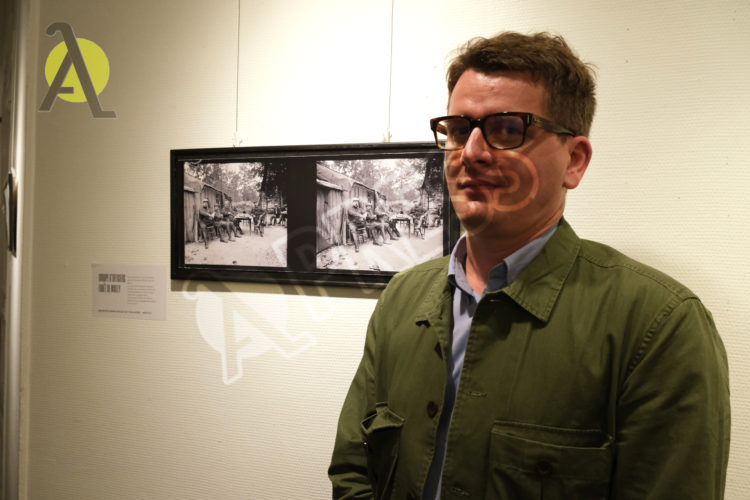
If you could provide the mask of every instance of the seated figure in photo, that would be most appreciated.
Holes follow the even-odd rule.
[[[390,240],[398,239],[399,235],[398,231],[395,226],[395,221],[391,221],[390,213],[383,198],[380,198],[375,208],[375,216],[377,217],[377,221],[382,224],[382,228],[389,236]]]
[[[431,226],[435,227],[439,227],[442,223],[442,209],[439,207],[435,209],[433,209],[432,216],[432,222]]]
[[[426,231],[429,226],[430,226],[429,221],[429,216],[430,216],[429,212],[424,212],[421,217],[418,224],[420,228],[421,234],[421,238],[425,240]]]
[[[373,245],[378,246],[385,244],[387,244],[385,237],[385,223],[379,220],[378,216],[374,212],[372,203],[366,203],[366,220],[368,232],[371,234]],[[381,237],[382,243],[378,243],[378,234]]]
[[[222,211],[223,219],[230,223],[231,229],[235,235],[235,237],[239,237],[238,235],[243,234],[242,230],[239,226],[239,220],[235,219],[236,210],[232,209],[231,203],[226,202],[224,206],[224,210]]]
[[[424,230],[422,225],[423,217],[427,211],[420,205],[414,205],[409,212],[409,216],[411,217],[413,230],[415,236],[424,236]]]
[[[366,214],[362,209],[360,200],[357,198],[353,198],[349,207],[347,210],[347,224],[350,235],[354,243],[356,252],[359,252],[359,229],[367,229],[366,218]]]
[[[281,212],[280,207],[276,206],[271,209],[270,214],[271,216],[270,225],[276,225],[280,223],[281,217]]]
[[[262,237],[264,236],[264,231],[266,224],[267,219],[267,215],[266,210],[259,207],[255,207],[252,212],[253,220],[254,232]]]
[[[199,216],[198,227],[199,237],[203,238],[205,248],[208,248],[209,234],[209,230],[213,229],[213,230],[223,243],[224,240],[218,228],[215,223],[214,214],[210,209],[208,200],[204,199],[202,202],[202,206],[199,210]]]
[[[234,230],[233,229],[233,225],[227,221],[221,213],[217,211],[214,214],[214,225],[216,228],[217,233],[221,236],[221,231],[225,232],[229,242],[233,241],[231,234]],[[222,237],[221,239],[222,242],[227,242]]]

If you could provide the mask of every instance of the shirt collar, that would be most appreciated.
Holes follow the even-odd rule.
[[[542,251],[545,245],[555,232],[559,224],[555,224],[545,232],[510,255],[490,270],[488,281],[482,295],[476,294],[469,284],[465,274],[465,263],[467,254],[466,241],[466,234],[462,235],[454,247],[449,261],[448,272],[448,279],[452,285],[459,288],[464,292],[472,295],[477,301],[486,293],[502,289],[511,284],[519,275]]]

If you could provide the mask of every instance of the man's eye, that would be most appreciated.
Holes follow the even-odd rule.
[[[518,136],[523,134],[523,125],[514,122],[506,121],[492,124],[488,131],[492,136],[505,137],[511,137]]]
[[[522,134],[523,132],[523,127],[515,126],[508,126],[510,127],[506,127],[505,132],[508,136],[517,136]]]
[[[468,135],[470,132],[470,126],[466,125],[461,125],[455,126],[448,127],[448,134],[452,137],[462,137]]]

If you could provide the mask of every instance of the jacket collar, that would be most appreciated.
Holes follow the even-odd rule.
[[[528,312],[541,321],[547,323],[555,303],[579,252],[581,241],[565,219],[561,219],[557,229],[542,251],[519,275],[509,286],[497,291],[486,293],[487,297],[505,294]],[[415,319],[417,323],[425,321],[432,324],[446,319],[445,314],[450,315],[450,302],[452,295],[448,279],[448,265],[450,256],[444,256],[442,260],[442,270],[429,288],[426,298],[416,310]]]
[[[536,318],[546,323],[549,319],[552,310],[564,283],[567,278],[580,250],[581,242],[572,228],[565,219],[561,219],[559,226],[542,251],[521,273],[511,285],[493,294],[504,293]]]

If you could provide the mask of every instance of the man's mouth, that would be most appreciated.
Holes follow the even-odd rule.
[[[500,177],[491,181],[480,179],[460,179],[456,181],[456,186],[460,189],[483,189],[504,188],[512,185],[512,179],[505,177]]]

